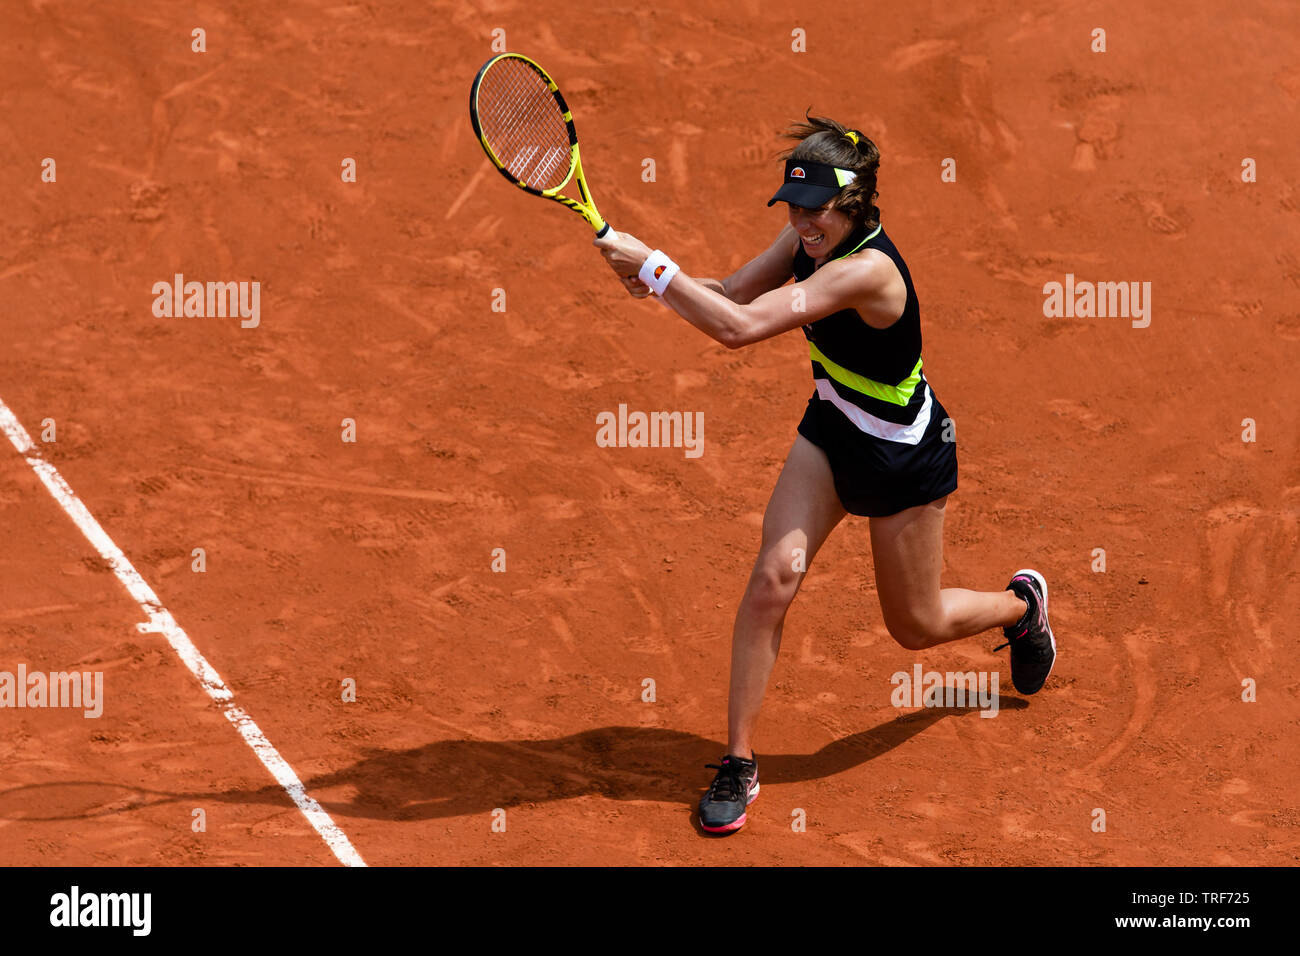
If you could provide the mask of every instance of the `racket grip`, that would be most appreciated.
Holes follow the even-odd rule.
[[[616,240],[620,237],[610,226],[607,221],[602,228],[602,229],[597,232],[596,237],[598,239],[605,239]]]

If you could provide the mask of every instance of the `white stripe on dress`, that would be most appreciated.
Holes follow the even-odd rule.
[[[815,382],[818,396],[836,406],[859,430],[880,439],[912,445],[918,445],[929,424],[931,411],[931,391],[927,382],[922,381],[921,386],[925,388],[925,397],[915,420],[911,425],[901,425],[883,420],[844,400],[836,391],[829,379],[817,378]]]

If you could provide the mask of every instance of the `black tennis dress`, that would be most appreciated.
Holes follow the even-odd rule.
[[[797,431],[827,454],[840,500],[850,514],[884,517],[940,498],[956,490],[958,471],[954,427],[922,372],[919,304],[908,268],[884,230],[878,226],[857,228],[832,252],[828,262],[868,248],[886,254],[898,268],[906,287],[906,303],[901,317],[885,330],[869,326],[854,309],[844,309],[802,327],[809,345],[815,387]],[[796,282],[805,280],[818,268],[800,245],[792,265]]]

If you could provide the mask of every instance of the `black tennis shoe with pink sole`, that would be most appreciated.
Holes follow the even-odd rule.
[[[1029,696],[1039,691],[1052,671],[1056,657],[1056,643],[1048,618],[1048,589],[1046,581],[1040,573],[1030,568],[1016,572],[1007,588],[1023,599],[1027,606],[1024,616],[1013,626],[1004,628],[1005,643],[994,649],[1010,646],[1012,683],[1017,691]]]
[[[746,807],[757,798],[760,789],[757,770],[756,759],[747,760],[733,755],[725,755],[719,765],[710,764],[705,766],[718,771],[708,790],[702,797],[699,805],[700,823],[704,830],[711,833],[728,834],[739,830],[747,820]]]

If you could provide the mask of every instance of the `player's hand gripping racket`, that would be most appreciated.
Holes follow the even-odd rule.
[[[475,76],[470,93],[470,113],[475,133],[489,159],[508,180],[529,193],[560,202],[584,217],[596,232],[597,238],[618,238],[596,209],[583,173],[576,134],[571,113],[555,82],[537,63],[518,53],[503,53],[488,60]],[[573,179],[580,199],[571,198],[558,192]]]

